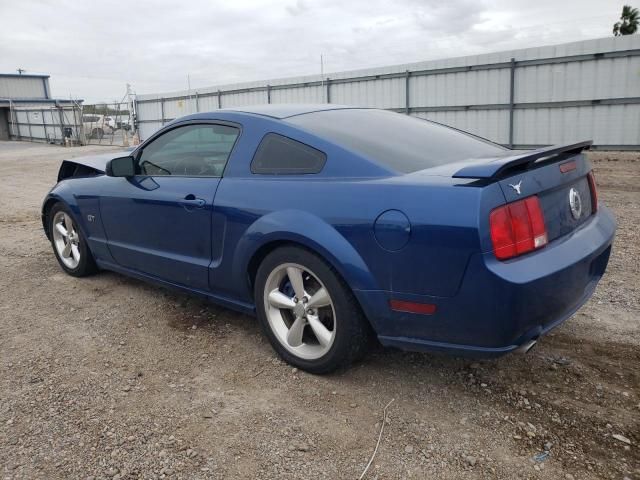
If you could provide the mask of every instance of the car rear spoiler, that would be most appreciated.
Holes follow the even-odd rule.
[[[565,156],[579,153],[592,145],[593,141],[584,141],[582,142],[546,147],[518,154],[505,157],[501,157],[482,162],[472,163],[457,171],[452,177],[456,178],[492,179],[504,176],[505,171],[517,168],[522,169],[527,169],[532,164],[542,159],[548,159],[562,155]]]

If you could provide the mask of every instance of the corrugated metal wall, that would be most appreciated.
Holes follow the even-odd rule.
[[[389,109],[444,123],[507,145],[526,147],[590,139],[603,148],[640,149],[640,35],[629,35],[550,46],[332,74],[326,79],[314,76],[230,85],[167,94],[139,95],[137,99],[139,130],[142,139],[146,138],[170,120],[195,112],[266,103],[336,103]]]
[[[0,77],[0,98],[5,99],[46,99],[49,95],[48,78],[44,76],[14,75],[2,74]]]

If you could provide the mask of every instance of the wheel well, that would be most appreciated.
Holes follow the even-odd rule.
[[[249,262],[247,270],[247,278],[249,286],[249,291],[252,299],[253,299],[253,295],[256,277],[258,269],[264,258],[277,248],[287,245],[299,246],[305,248],[300,244],[295,242],[279,240],[281,241],[276,241],[270,242],[260,247],[253,255]]]
[[[308,251],[324,260],[329,266],[348,287],[349,285],[341,274],[324,256],[315,250],[303,244],[294,241],[286,240],[277,240],[268,243],[260,247],[254,254],[249,262],[247,270],[247,276],[251,295],[253,298],[253,292],[255,284],[256,275],[260,265],[266,256],[278,248],[285,246],[294,246]]]
[[[42,221],[43,227],[46,235],[50,240],[49,221],[49,214],[54,204],[58,203],[58,199],[52,198],[46,201],[42,209]]]
[[[260,247],[254,254],[249,262],[247,272],[247,278],[251,297],[254,301],[254,291],[255,281],[258,269],[264,258],[276,249],[285,246],[295,246],[306,250],[324,260],[335,273],[352,295],[356,304],[366,319],[371,332],[374,332],[371,322],[364,312],[359,300],[348,283],[343,276],[323,255],[307,246],[297,242],[288,240],[278,240],[268,243]]]

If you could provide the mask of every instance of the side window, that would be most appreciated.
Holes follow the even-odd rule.
[[[257,174],[270,174],[274,175],[295,174],[312,174],[319,173],[325,165],[326,159],[326,154],[312,147],[287,137],[273,133],[268,133],[262,140],[255,154],[251,164],[251,172]]]
[[[223,172],[231,151],[239,134],[239,128],[225,125],[199,124],[201,125],[189,125],[173,129],[160,136],[144,148],[138,159],[139,174],[157,176],[162,175],[220,177]]]

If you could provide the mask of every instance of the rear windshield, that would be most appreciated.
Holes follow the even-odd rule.
[[[301,127],[319,136],[367,157],[398,172],[407,173],[471,158],[484,158],[504,155],[506,149],[496,144],[442,125],[411,116],[382,110],[368,109],[337,109],[317,112],[290,117],[285,120]]]

